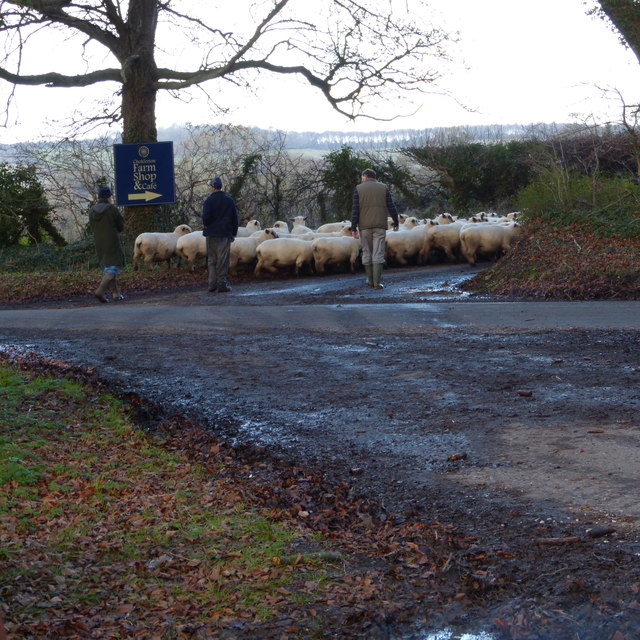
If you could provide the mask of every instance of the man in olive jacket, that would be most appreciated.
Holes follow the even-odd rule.
[[[353,198],[351,226],[353,230],[353,237],[361,239],[362,260],[367,276],[367,285],[375,289],[380,289],[384,288],[380,281],[385,257],[387,222],[388,216],[392,217],[394,231],[398,231],[399,225],[398,214],[389,189],[386,185],[377,181],[375,170],[366,168],[361,175],[362,182],[354,189]]]
[[[105,295],[108,288],[112,288],[113,300],[121,300],[125,299],[120,291],[117,280],[118,268],[125,266],[125,257],[120,235],[125,225],[124,220],[119,208],[114,205],[111,200],[112,193],[108,187],[101,187],[98,192],[98,201],[91,209],[89,215],[89,224],[94,236],[94,241],[98,259],[100,264],[103,268],[103,275],[102,280],[93,294],[103,303],[109,302]]]

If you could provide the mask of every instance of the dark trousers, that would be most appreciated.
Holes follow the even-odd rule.
[[[208,278],[208,286],[210,290],[223,285],[228,285],[227,276],[229,267],[231,238],[206,236],[207,254]]]

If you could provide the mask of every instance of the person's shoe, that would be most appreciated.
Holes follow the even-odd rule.
[[[219,289],[215,286],[208,288],[208,292],[213,293],[217,291]]]
[[[231,287],[226,284],[222,284],[217,287],[217,291],[222,293],[223,292],[229,292],[231,291]]]
[[[110,286],[115,277],[113,274],[108,273],[104,273],[101,281],[99,286],[94,292],[95,297],[102,303],[106,303],[109,301],[105,296],[105,292]]]
[[[383,289],[384,285],[380,282],[383,268],[383,264],[373,264],[372,267],[372,274],[373,288],[377,290]]]
[[[115,276],[111,282],[111,289],[112,293],[111,298],[112,301],[121,301],[126,300],[120,289],[117,279]]]
[[[365,264],[364,266],[367,277],[367,286],[372,287],[374,286],[373,281],[373,265],[371,264]]]

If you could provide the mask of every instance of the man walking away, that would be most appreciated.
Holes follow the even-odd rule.
[[[112,193],[109,187],[101,187],[98,192],[98,201],[91,209],[89,213],[89,224],[94,236],[94,241],[98,259],[100,264],[103,268],[103,277],[94,294],[101,303],[109,302],[105,295],[107,289],[111,288],[113,300],[124,300],[117,281],[118,269],[126,264],[120,234],[124,229],[124,220],[119,208],[114,205],[111,200]]]
[[[367,276],[367,285],[375,289],[382,289],[381,276],[385,259],[386,237],[388,216],[391,216],[393,223],[393,231],[398,231],[399,225],[398,214],[389,189],[386,185],[377,181],[375,170],[366,168],[361,174],[361,184],[357,185],[353,194],[352,217],[351,224],[353,231],[353,237],[360,238],[362,250],[362,260]]]
[[[210,183],[211,192],[204,202],[202,217],[204,229],[202,234],[206,237],[208,274],[208,292],[227,292],[231,290],[227,279],[230,259],[230,245],[237,234],[239,223],[239,218],[234,200],[222,190],[222,178],[215,176]]]

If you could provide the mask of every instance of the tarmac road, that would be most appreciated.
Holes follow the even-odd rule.
[[[354,480],[396,506],[415,499],[414,486],[435,486],[434,470],[455,448],[473,451],[474,463],[445,476],[462,488],[479,487],[513,490],[538,504],[553,502],[553,509],[577,509],[581,503],[606,516],[640,521],[640,504],[629,496],[629,487],[640,482],[640,469],[633,454],[639,444],[640,401],[638,397],[640,301],[542,302],[485,300],[464,294],[456,286],[478,271],[465,265],[388,270],[385,274],[386,290],[377,293],[364,286],[361,275],[235,283],[231,294],[212,295],[202,290],[135,296],[123,303],[102,305],[89,299],[55,307],[0,309],[0,344],[27,348],[91,366],[123,387],[180,411],[195,412],[234,439],[300,454],[300,459],[349,471],[354,464],[366,470]],[[365,437],[356,403],[367,396],[387,398],[381,407],[369,402]],[[590,438],[587,451],[581,437],[604,428],[612,437]],[[525,407],[515,392],[526,388],[533,398]],[[558,440],[558,425],[579,435]],[[415,429],[427,421],[435,430],[427,435]],[[381,480],[390,475],[399,478],[395,487]],[[372,465],[367,456],[383,451]]]
[[[197,332],[236,330],[241,327],[246,331],[268,327],[294,327],[302,329],[346,329],[369,328],[390,329],[398,327],[451,328],[556,329],[578,328],[589,329],[640,329],[640,301],[540,302],[484,302],[383,304],[267,305],[252,306],[227,304],[223,306],[184,306],[178,300],[172,305],[157,305],[128,303],[67,309],[0,310],[0,330],[19,329],[81,331],[109,327],[110,331],[164,333],[186,329]]]
[[[22,329],[64,331],[88,331],[108,327],[111,331],[126,332],[141,331],[163,333],[186,330],[198,332],[279,328],[354,330],[365,328],[388,330],[399,327],[493,329],[499,328],[519,330],[580,328],[587,329],[640,329],[640,301],[534,302],[493,300],[475,297],[461,291],[458,285],[479,271],[466,265],[448,265],[425,268],[394,269],[385,274],[386,290],[374,291],[362,286],[362,276],[344,275],[327,277],[235,283],[231,294],[209,294],[203,290],[170,293],[163,295],[138,295],[123,303],[103,305],[90,298],[38,308],[34,306],[0,309],[0,330]]]

